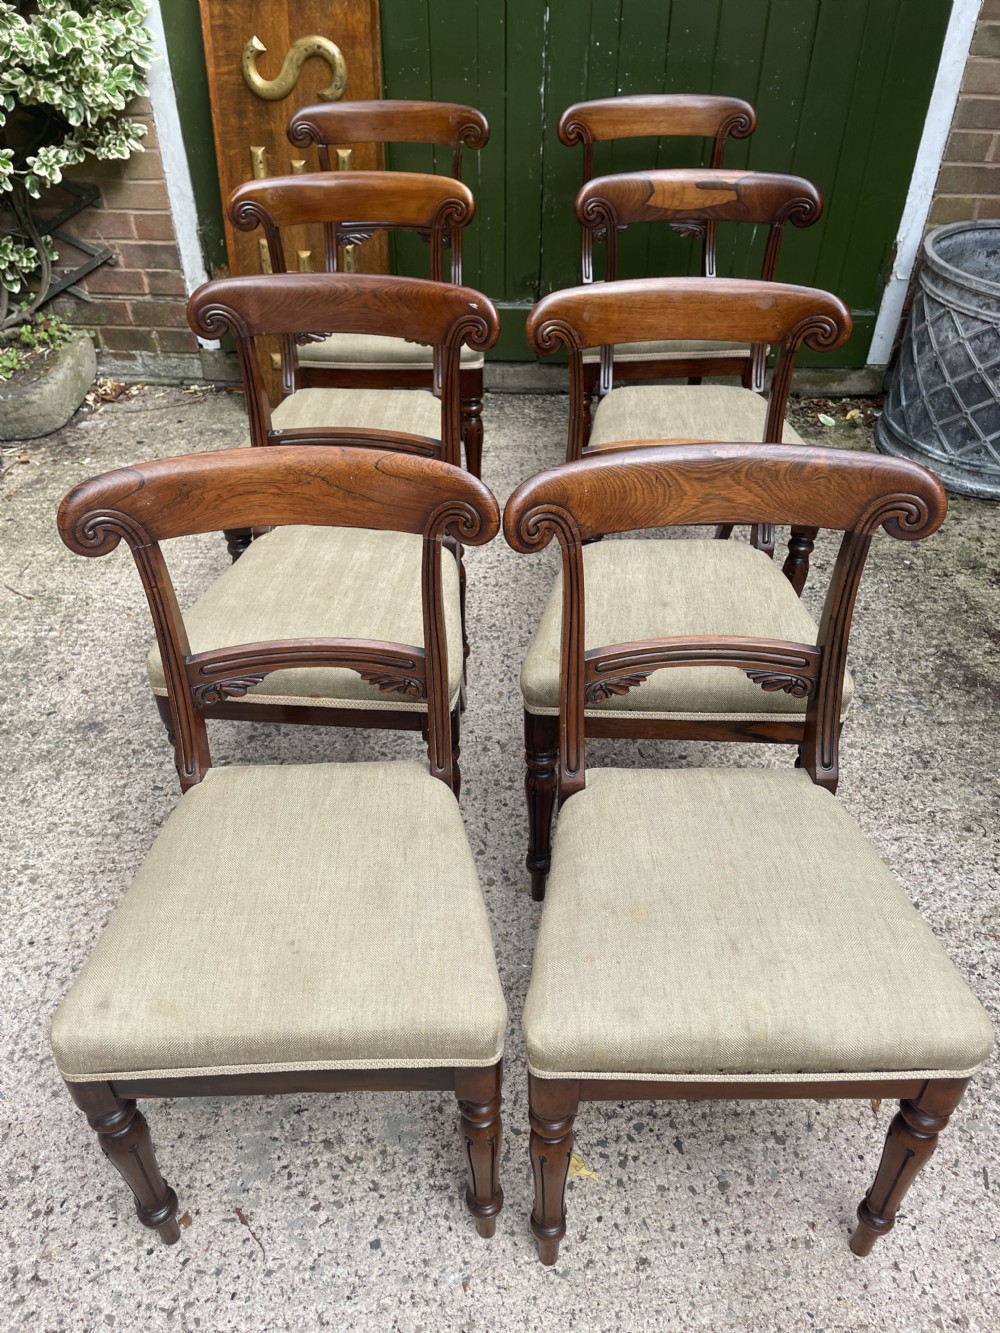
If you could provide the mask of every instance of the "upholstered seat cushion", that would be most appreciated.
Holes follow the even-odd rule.
[[[751,349],[749,345],[698,340],[678,340],[674,341],[649,341],[614,345],[614,360],[616,364],[656,360],[704,360],[722,358],[749,358]],[[583,353],[584,362],[599,361],[601,348],[588,348]]]
[[[297,349],[300,366],[327,369],[390,370],[402,367],[431,369],[433,365],[433,347],[387,336],[344,333],[336,333],[321,341],[302,345]],[[460,351],[462,369],[481,369],[484,364],[484,353],[476,349],[463,345]]]
[[[693,769],[672,771],[590,770],[585,790],[570,797],[560,813],[524,1020],[530,1069],[541,1077],[590,1076],[835,1075],[908,1071],[966,1074],[987,1058],[993,1034],[985,1014],[890,872],[836,798],[793,769]]]
[[[293,526],[278,529],[256,540],[183,616],[193,653],[271,639],[331,637],[364,638],[423,647],[421,592],[422,539],[419,535],[384,531]],[[319,667],[274,672],[248,691],[247,701],[332,707],[426,710],[426,701],[413,701],[398,693],[384,693],[349,669]],[[451,704],[457,703],[462,677],[463,653],[459,581],[456,561],[446,552],[441,562]],[[167,694],[158,647],[154,646],[147,661],[153,693]]]
[[[69,1080],[311,1069],[492,1065],[501,1053],[507,1018],[476,870],[454,794],[418,763],[387,762],[218,768],[181,798],[51,1025],[58,1070]]]
[[[584,550],[585,630],[587,650],[640,639],[701,634],[751,636],[815,644],[818,628],[776,563],[744,541],[651,539],[622,539],[588,545]],[[803,716],[808,701],[780,691],[766,692],[735,667],[672,667],[658,671],[627,694],[587,706],[587,714],[625,713],[670,718],[766,720],[784,715]],[[535,714],[558,714],[562,587],[560,573],[522,667],[521,682],[525,708]],[[844,712],[849,707],[854,682],[845,677]]]
[[[767,401],[753,391],[741,387],[720,385],[676,386],[642,385],[614,389],[601,400],[596,409],[589,444],[645,439],[688,439],[734,441],[760,441],[763,437],[767,411]],[[801,438],[786,421],[783,436],[785,442],[802,443]]]
[[[440,440],[442,432],[441,403],[429,390],[402,390],[304,388],[296,391],[281,401],[272,413],[272,428],[276,430],[306,427],[358,427],[420,435]]]

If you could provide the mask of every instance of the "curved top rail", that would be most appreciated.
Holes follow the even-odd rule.
[[[265,527],[295,524],[368,528],[436,535],[446,527],[465,544],[484,544],[499,532],[500,512],[492,492],[468,471],[440,461],[384,450],[338,446],[276,446],[267,448],[216,451],[156,460],[111,471],[78,484],[63,500],[58,513],[58,530],[67,547],[81,555],[102,555],[115,548],[123,537],[132,548],[176,537],[237,527]]]
[[[541,550],[558,531],[581,542],[597,536],[662,526],[740,523],[790,524],[868,534],[881,525],[894,537],[911,540],[931,535],[944,520],[948,501],[942,484],[929,470],[908,460],[887,456],[798,445],[720,442],[646,447],[613,454],[596,455],[536,474],[518,487],[508,501],[503,518],[506,541],[518,552]]]
[[[230,195],[228,210],[231,221],[240,230],[251,230],[262,224],[280,228],[291,225],[336,222],[377,223],[388,227],[413,228],[468,225],[475,213],[475,199],[467,186],[449,177],[413,172],[347,171],[308,173],[247,181]]]
[[[755,131],[757,120],[756,112],[749,103],[734,97],[694,94],[647,94],[593,100],[576,103],[565,110],[560,118],[558,129],[559,140],[568,146],[577,143],[589,143],[629,137],[673,136],[746,138]]]

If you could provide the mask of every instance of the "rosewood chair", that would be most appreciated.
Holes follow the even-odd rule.
[[[458,362],[461,345],[490,346],[498,334],[499,320],[490,300],[468,289],[419,279],[316,273],[221,279],[202,286],[188,302],[191,326],[204,337],[234,336],[239,354],[249,412],[251,445],[260,447],[284,444],[365,446],[459,463]],[[411,535],[388,530],[330,530],[293,524],[250,540],[250,530],[226,532],[236,563],[185,612],[186,631],[196,652],[212,651],[225,643],[269,638],[349,635],[422,645],[419,545]],[[321,725],[424,730],[428,720],[426,699],[408,673],[373,667],[366,674],[298,669],[211,687],[200,701],[205,717]],[[436,345],[441,367],[441,398],[420,390],[394,392],[306,389],[285,400],[272,415],[253,343],[264,335],[293,335],[330,329],[363,332],[379,329]],[[448,667],[456,763],[463,673],[463,569],[458,545],[444,567],[444,608],[449,630]],[[148,674],[163,722],[176,742],[167,696],[168,688],[159,647],[152,648]],[[322,410],[312,410],[312,395]]]
[[[584,189],[594,177],[594,144],[639,138],[693,139],[712,142],[707,166],[710,170],[723,168],[728,139],[746,140],[756,130],[757,116],[751,104],[734,97],[690,94],[664,94],[607,98],[575,104],[562,113],[558,131],[561,142],[568,146],[582,144]],[[738,374],[746,387],[761,388],[755,380],[763,370],[759,353],[755,361],[749,346],[703,347],[695,340],[681,345],[674,343],[627,345],[619,350],[619,376],[628,379],[691,377]],[[701,237],[701,275],[715,277],[718,218],[684,218],[662,219],[681,235]],[[594,243],[616,241],[602,220],[584,218],[576,211],[581,224],[582,282],[592,282]],[[595,350],[586,356],[586,383],[590,394],[598,383],[600,353]],[[656,144],[650,146],[650,157],[656,152]]]
[[[566,345],[570,353],[570,403],[569,458],[645,448],[639,441],[735,437],[802,444],[783,416],[798,347],[835,348],[850,336],[851,316],[837,297],[812,289],[725,279],[658,279],[570,289],[544,298],[528,317],[528,342],[542,354]],[[756,542],[626,540],[588,545],[587,649],[636,638],[695,632],[741,634],[763,622],[777,638],[810,639],[816,625],[798,597],[805,583],[816,532],[794,525],[782,571],[769,558],[774,533],[767,525],[755,531]],[[631,672],[618,682],[590,682],[585,701],[585,725],[588,737],[754,741],[802,745],[806,734],[806,697],[799,683],[764,673],[748,679],[736,672],[668,672],[645,677]],[[583,445],[583,350],[634,330],[653,337],[676,330],[779,345],[779,356],[768,403],[749,390],[733,386],[632,387],[614,390],[599,406],[590,446]],[[557,582],[522,668],[529,838],[527,860],[534,899],[544,897],[559,748],[559,640],[564,591]],[[854,686],[848,677],[843,710],[848,709]]]
[[[588,182],[576,196],[576,215],[585,233],[597,231],[605,237],[605,282],[619,280],[619,235],[635,223],[664,223],[686,234],[693,230],[705,236],[702,277],[715,277],[717,232],[719,222],[745,223],[768,228],[760,275],[762,281],[774,281],[784,229],[788,223],[801,228],[814,224],[822,214],[823,200],[813,184],[799,177],[770,173],[715,169],[650,171],[599,177]],[[682,343],[623,344],[613,352],[620,380],[644,380],[683,376],[741,376],[744,387],[760,393],[764,388],[767,346],[739,347],[689,340]],[[588,393],[593,387],[592,363],[600,359],[600,394],[609,393],[612,382],[612,348],[588,349],[583,356]]]
[[[341,102],[308,106],[295,113],[288,124],[288,136],[293,145],[305,149],[315,145],[323,171],[349,166],[352,146],[360,144],[418,144],[439,146],[451,149],[450,177],[461,181],[463,149],[481,149],[489,140],[489,127],[485,117],[475,108],[459,104],[391,99],[372,101]],[[433,361],[425,347],[379,335],[363,337],[338,332],[330,338],[298,348],[299,381],[306,387],[345,387],[403,388],[424,387],[432,381]],[[462,349],[461,377],[462,430],[470,469],[478,476],[481,470],[484,351],[470,346]],[[452,282],[461,283],[461,259],[452,249]],[[344,240],[368,239],[366,230]],[[331,149],[336,150],[336,160],[331,162]],[[406,173],[392,172],[397,179]]]
[[[467,1201],[481,1235],[491,1236],[503,1199],[499,1184],[501,1051],[507,1021],[485,909],[453,786],[444,571],[455,562],[441,551],[446,533],[472,545],[489,542],[499,528],[499,509],[489,490],[466,472],[438,461],[381,450],[279,446],[272,449],[223,451],[137,464],[84,482],[63,499],[59,532],[71,550],[87,556],[108,555],[123,539],[136,559],[166,670],[183,794],[53,1021],[55,1063],[110,1159],[133,1191],[139,1220],[170,1244],[179,1238],[176,1195],[163,1179],[136,1098],[451,1088],[458,1098],[468,1177]],[[290,525],[400,533],[416,546],[422,564],[423,651],[408,644],[316,635],[191,650],[160,543],[237,524]],[[206,695],[270,675],[302,670],[405,675],[427,700],[430,766],[403,761],[212,767],[203,704]]]
[[[337,251],[345,239],[384,230],[424,232],[430,240],[430,280],[444,286],[444,238],[451,237],[451,286],[461,283],[461,233],[476,211],[469,188],[452,179],[413,173],[349,172],[271,178],[246,182],[229,199],[229,215],[234,226],[247,232],[262,227],[273,273],[286,274],[288,269],[281,231],[292,226],[322,224],[328,272],[337,272]],[[337,330],[322,337],[315,331],[302,329],[281,337],[281,353],[284,400],[274,411],[278,423],[290,415],[298,425],[339,424],[345,404],[353,404],[350,424],[363,424],[365,411],[392,429],[412,431],[418,422],[420,433],[441,435],[441,425],[434,418],[442,409],[432,398],[443,399],[441,348],[389,335],[376,320],[364,332]],[[335,386],[318,384],[303,367],[302,355],[331,341],[344,338],[359,344],[402,344],[431,359],[435,372],[422,380],[424,388],[394,386],[360,372],[345,377]],[[449,383],[450,409],[458,414],[461,433],[461,352],[470,350],[480,357],[482,351],[464,344],[458,348],[459,368]],[[480,459],[472,456],[469,469],[478,473]],[[461,461],[452,442],[449,457]]]
[[[931,535],[944,519],[947,498],[936,477],[906,460],[799,446],[700,443],[598,456],[540,474],[520,485],[506,506],[506,540],[517,552],[539,552],[556,536],[563,565],[558,827],[525,1013],[535,1200],[531,1223],[542,1263],[553,1264],[565,1229],[564,1190],[580,1101],[897,1097],[901,1100],[874,1183],[860,1206],[851,1248],[861,1256],[892,1227],[898,1205],[993,1043],[990,1022],[892,875],[834,795],[848,631],[866,555],[877,528],[905,541]],[[695,624],[675,636],[588,647],[586,542],[600,536],[663,525],[782,522],[839,530],[843,536],[819,629],[789,641],[766,620],[737,634],[706,634]],[[809,697],[801,769],[586,769],[584,714],[591,687],[666,670],[666,675],[704,670],[796,682]]]

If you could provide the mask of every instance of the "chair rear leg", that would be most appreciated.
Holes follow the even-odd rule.
[[[223,535],[226,539],[227,550],[234,564],[238,559],[250,546],[252,539],[252,529],[223,529]]]
[[[529,832],[526,865],[531,875],[531,892],[533,901],[543,901],[545,894],[546,878],[550,867],[552,820],[557,790],[558,718],[533,714],[525,710],[524,719],[526,773],[525,780]]]
[[[178,1202],[175,1192],[163,1180],[154,1152],[147,1123],[134,1100],[119,1098],[109,1083],[66,1083],[70,1094],[98,1135],[102,1150],[132,1190],[138,1218],[143,1225],[158,1232],[165,1243],[172,1244],[179,1240],[180,1232],[176,1217]]]
[[[484,432],[482,419],[483,403],[481,393],[477,396],[461,397],[461,432],[465,451],[467,470],[477,478],[481,478]]]
[[[935,1149],[939,1133],[947,1126],[950,1117],[959,1104],[969,1080],[943,1079],[929,1081],[916,1099],[901,1101],[899,1110],[891,1122],[875,1181],[856,1211],[859,1224],[850,1241],[850,1249],[858,1256],[868,1255],[878,1238],[888,1233],[894,1225],[898,1208],[907,1190]]]
[[[467,1168],[466,1204],[475,1218],[477,1230],[482,1238],[491,1238],[495,1232],[497,1216],[503,1206],[503,1192],[499,1182],[499,1166],[502,1143],[501,1100],[502,1062],[490,1068],[455,1069],[455,1089],[461,1116],[461,1130],[466,1148]]]
[[[566,1229],[565,1192],[573,1142],[573,1126],[579,1103],[579,1083],[571,1080],[538,1079],[529,1074],[529,1114],[531,1129],[529,1149],[534,1180],[534,1202],[531,1217],[531,1229],[536,1241],[539,1259],[546,1267],[554,1264]]]
[[[799,526],[792,526],[787,555],[781,571],[792,585],[796,593],[801,596],[808,577],[810,560],[818,529]]]

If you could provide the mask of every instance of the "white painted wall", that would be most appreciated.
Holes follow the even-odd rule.
[[[868,355],[868,364],[878,366],[887,364],[901,319],[907,293],[934,196],[935,187],[944,155],[982,0],[954,0],[936,78],[898,233],[893,268],[885,288]]]

